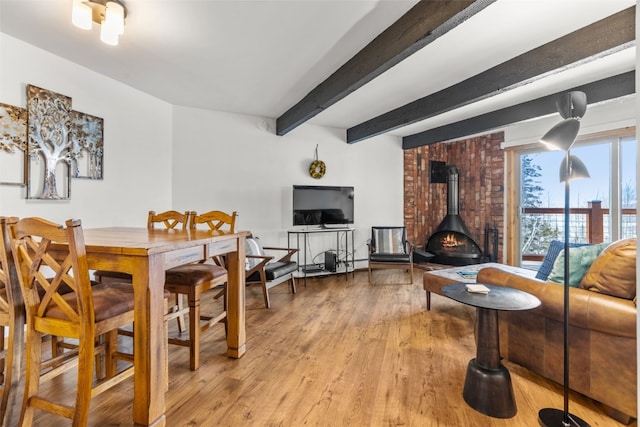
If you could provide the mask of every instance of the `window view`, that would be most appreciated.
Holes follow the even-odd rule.
[[[613,241],[620,238],[636,236],[636,156],[637,144],[634,135],[623,137],[604,138],[576,143],[570,152],[584,162],[591,178],[572,180],[570,184],[570,241],[596,243]],[[521,184],[520,189],[521,208],[520,212],[521,262],[538,261],[544,256],[551,240],[564,240],[564,218],[565,184],[559,181],[559,171],[565,159],[565,152],[547,150],[521,152],[520,159]]]

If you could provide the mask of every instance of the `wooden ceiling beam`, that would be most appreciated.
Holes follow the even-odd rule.
[[[301,100],[278,118],[276,122],[276,135],[284,135],[340,100],[452,29],[456,27],[497,0],[422,0],[360,51],[330,76],[311,91]]]
[[[571,90],[578,90],[586,93],[589,105],[604,101],[617,98],[635,93],[635,71],[628,72],[536,99],[457,122],[404,137],[402,142],[403,150],[469,136],[490,131],[525,120],[540,117],[558,112],[555,103],[559,96]]]
[[[634,45],[635,41],[635,6],[629,8],[509,60],[459,83],[395,109],[352,127],[347,130],[347,143],[354,143],[443,113],[504,92],[542,78],[608,55]]]

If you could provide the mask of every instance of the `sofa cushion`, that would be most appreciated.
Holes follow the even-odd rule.
[[[607,247],[594,262],[580,283],[580,287],[588,290],[626,299],[633,300],[636,295],[636,238],[630,238],[617,241]]]
[[[557,240],[551,240],[549,247],[544,259],[537,272],[535,278],[545,281],[548,280],[549,275],[553,269],[555,261],[560,252],[564,249],[564,242]],[[570,247],[578,247],[590,245],[589,243],[570,243]]]
[[[569,286],[578,287],[582,279],[598,256],[609,244],[603,243],[601,244],[588,245],[572,248],[570,250],[570,254],[569,261],[570,265],[569,278]],[[561,250],[556,259],[552,272],[549,274],[548,281],[564,284],[564,250]]]
[[[268,263],[265,267],[265,277],[267,281],[272,281],[276,279],[284,276],[294,272],[298,269],[298,265],[294,260],[289,262],[274,262]],[[246,278],[246,282],[260,282],[260,272],[256,271]]]

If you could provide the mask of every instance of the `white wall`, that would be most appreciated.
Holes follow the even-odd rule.
[[[63,201],[26,200],[24,187],[0,186],[0,216],[41,216],[60,223],[69,217],[80,218],[87,227],[120,225],[145,226],[147,210],[163,211],[168,209],[206,211],[212,208],[239,212],[238,227],[250,230],[271,245],[287,245],[287,229],[292,228],[291,189],[294,184],[351,185],[355,187],[356,258],[366,258],[366,244],[372,224],[403,224],[403,156],[399,137],[384,136],[352,145],[345,144],[344,131],[305,124],[282,138],[274,134],[275,122],[269,119],[173,106],[116,81],[6,35],[0,32],[0,102],[26,108],[26,85],[31,84],[72,97],[73,109],[104,118],[104,180],[72,179],[71,199]],[[308,174],[309,163],[313,160],[317,144],[320,158],[328,165],[324,179],[314,180]],[[312,245],[312,252],[335,248],[335,240],[329,237]]]
[[[26,200],[24,187],[0,186],[0,216],[41,216],[60,223],[71,217],[80,218],[87,227],[119,225],[145,226],[147,211],[152,207],[159,210],[171,208],[171,164],[172,144],[171,105],[106,77],[18,40],[0,32],[0,102],[26,108],[26,84],[32,84],[71,97],[73,109],[104,118],[104,180],[73,179],[71,185],[71,199],[62,201]]]
[[[345,143],[344,131],[305,124],[283,137],[274,135],[275,122],[264,118],[174,106],[173,126],[174,138],[173,173],[173,200],[176,209],[202,212],[214,209],[238,212],[238,228],[251,231],[270,246],[287,244],[287,230],[292,229],[292,185],[330,185],[355,187],[355,222],[356,258],[367,258],[366,243],[372,225],[403,225],[403,155],[400,137],[384,136],[350,145]],[[314,159],[317,144],[319,159],[324,161],[327,167],[325,176],[319,180],[311,178],[308,172],[309,165]],[[314,255],[326,249],[335,249],[335,235],[322,238],[315,237],[310,251]]]

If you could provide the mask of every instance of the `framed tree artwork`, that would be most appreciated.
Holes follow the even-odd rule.
[[[73,178],[103,179],[103,119],[98,117],[76,111],[71,111],[71,132],[72,138],[71,165]]]
[[[103,179],[104,123],[102,118],[81,112],[72,110],[72,98],[32,85],[27,85],[27,109],[0,103],[0,185],[11,185],[26,186],[26,199],[59,200],[69,199],[71,191],[71,178]]]
[[[70,195],[71,160],[73,156],[73,146],[71,112],[71,98],[54,92],[31,85],[27,85],[28,137],[27,188],[27,198],[52,200],[69,199]]]
[[[0,104],[0,185],[12,185],[25,186],[27,181],[27,110],[23,108],[1,103]]]

